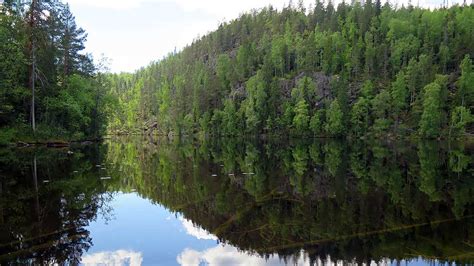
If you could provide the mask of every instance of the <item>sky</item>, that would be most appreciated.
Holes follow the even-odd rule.
[[[237,18],[241,13],[254,9],[258,9],[270,5],[281,10],[290,0],[148,0],[68,0],[69,4],[79,26],[86,30],[88,37],[86,52],[91,52],[96,60],[104,56],[110,60],[109,67],[112,72],[132,72],[147,65],[153,61],[159,60],[176,49],[178,51],[198,37],[217,29],[219,23]],[[441,5],[443,0],[419,0],[419,6],[434,7]],[[314,0],[303,0],[308,7]],[[399,5],[408,0],[398,0]],[[414,5],[418,0],[413,0]],[[451,0],[461,2],[463,0]],[[295,4],[299,1],[293,0]]]

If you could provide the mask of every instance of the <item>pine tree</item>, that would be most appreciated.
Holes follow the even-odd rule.
[[[472,61],[467,54],[462,61],[460,66],[461,70],[461,75],[459,79],[456,84],[458,89],[456,95],[458,104],[468,107],[474,105],[474,76],[473,65]]]
[[[391,91],[392,107],[397,123],[400,121],[400,117],[402,112],[408,107],[408,89],[406,84],[406,80],[404,72],[403,73],[402,71],[397,74],[396,79],[392,84],[391,87]]]
[[[330,105],[328,110],[327,111],[327,119],[325,127],[326,130],[329,135],[336,137],[342,136],[345,132],[345,128],[343,122],[343,113],[339,104],[338,100],[334,100]]]
[[[362,97],[357,100],[357,102],[353,105],[351,113],[351,129],[353,133],[357,136],[361,136],[366,134],[370,125],[370,101],[365,98]]]
[[[59,13],[59,35],[60,37],[58,51],[60,55],[59,58],[59,70],[65,78],[66,77],[74,73],[80,72],[83,74],[93,74],[91,73],[86,73],[90,71],[90,66],[92,63],[88,57],[80,53],[86,48],[84,44],[87,38],[87,35],[83,29],[77,27],[74,17],[69,8],[69,3],[61,6]]]
[[[309,117],[308,110],[308,106],[305,100],[301,99],[296,105],[294,109],[293,127],[294,127],[298,135],[303,135],[307,133],[308,129]]]
[[[466,129],[466,127],[470,124],[474,122],[474,117],[471,113],[466,107],[462,106],[459,106],[454,108],[451,115],[450,128],[450,137],[453,137],[460,136],[465,133]]]
[[[441,132],[442,123],[441,96],[441,91],[442,89],[440,84],[433,82],[424,87],[423,112],[420,123],[419,131],[422,137],[433,138],[440,136]]]

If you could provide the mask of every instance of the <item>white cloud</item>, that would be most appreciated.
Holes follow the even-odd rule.
[[[237,17],[241,13],[255,9],[266,7],[270,4],[277,8],[283,7],[289,0],[244,0],[234,1],[212,0],[202,0],[198,1],[194,0],[176,0],[172,2],[174,2],[180,6],[185,10],[192,11],[200,11],[215,15],[221,19],[231,20]],[[161,0],[164,1],[170,1],[168,0]]]
[[[177,5],[182,9],[186,11],[200,11],[209,14],[215,15],[221,18],[226,18],[227,20],[235,18],[241,13],[253,9],[259,9],[271,5],[279,9],[288,4],[289,0],[241,0],[237,1],[213,0],[202,0],[198,1],[194,0],[68,0],[69,3],[76,5],[114,9],[124,9],[137,8],[146,4],[155,4],[172,3]],[[428,7],[439,7],[443,2],[439,0],[412,0],[412,4]],[[397,4],[400,6],[408,3],[408,0],[389,0],[391,4]],[[450,0],[449,4],[463,3],[463,0]],[[316,2],[313,0],[304,0],[305,5],[307,6]],[[336,5],[343,0],[333,0],[332,2]],[[298,1],[292,1],[296,5]]]
[[[215,247],[207,249],[201,252],[191,249],[186,249],[178,255],[177,260],[178,263],[183,266],[193,266],[202,265],[202,264],[211,266],[224,265],[231,265],[235,266],[242,265],[267,266],[294,265],[309,265],[310,262],[303,250],[294,260],[289,260],[286,262],[279,259],[278,255],[273,255],[267,260],[257,255],[254,255],[243,252],[232,246],[228,245],[220,245]],[[349,261],[333,260],[329,257],[324,260],[318,259],[315,262],[316,265],[329,266],[338,265],[336,266],[351,265],[356,265],[356,261]],[[378,262],[372,261],[369,263],[362,263],[363,266],[374,266],[376,265],[387,266],[391,264],[391,259],[383,259]]]
[[[189,266],[199,265],[201,261],[201,257],[202,257],[201,253],[195,250],[189,249],[185,249],[180,255],[179,253],[177,260],[180,265],[186,266],[190,265]]]
[[[232,265],[234,266],[241,265],[268,266],[285,265],[284,261],[280,261],[279,256],[272,256],[267,260],[257,255],[252,255],[247,253],[241,252],[235,247],[228,245],[220,245],[215,247],[207,249],[201,252],[190,249],[186,249],[177,257],[177,261],[180,265],[187,266],[193,266],[203,264],[211,266],[218,265]],[[302,255],[296,262],[289,261],[290,264],[299,265],[305,265],[309,263]]]
[[[181,217],[178,219],[181,221],[183,226],[187,233],[188,234],[202,240],[217,240],[217,237],[211,234],[207,231],[201,228],[197,227],[189,220],[188,220]]]
[[[82,259],[81,264],[88,266],[103,265],[123,265],[138,266],[142,264],[143,260],[142,253],[138,252],[123,250],[119,250],[111,252],[101,252],[85,255]]]
[[[261,8],[271,4],[279,9],[289,0],[246,0],[234,1],[212,0],[202,0],[198,1],[194,0],[68,0],[69,4],[93,7],[116,9],[124,9],[137,8],[148,3],[172,3],[176,4],[186,11],[201,11],[210,14],[216,15],[230,19],[234,18],[240,13],[255,8]],[[307,0],[306,2],[310,3],[311,1]]]
[[[126,9],[139,7],[144,1],[136,0],[82,0],[68,0],[67,2],[73,5],[78,5],[93,7],[105,8],[122,9]]]

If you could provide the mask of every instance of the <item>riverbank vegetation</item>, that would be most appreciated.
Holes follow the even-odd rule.
[[[307,8],[301,3],[295,6],[291,4],[280,10],[270,7],[245,13],[235,20],[222,23],[217,30],[199,38],[179,52],[175,52],[133,73],[102,74],[89,55],[83,52],[87,34],[77,25],[68,5],[58,1],[34,0],[23,2],[9,0],[2,3],[0,15],[0,111],[0,143],[22,140],[33,142],[48,139],[96,139],[105,134],[157,134],[178,136],[191,135],[209,136],[278,135],[302,137],[395,137],[454,138],[474,135],[474,73],[473,69],[474,47],[474,5],[457,5],[432,10],[413,6],[394,6],[380,1],[337,5],[316,1],[313,7]]]
[[[280,11],[270,7],[243,14],[237,19],[221,24],[217,30],[197,39],[179,53],[174,53],[132,74],[110,75],[111,92],[119,102],[111,115],[109,130],[115,133],[139,133],[144,131],[177,136],[198,134],[209,135],[277,134],[299,136],[353,137],[409,136],[425,138],[455,137],[473,134],[474,78],[472,59],[474,55],[474,6],[455,6],[432,10],[411,6],[393,6],[387,3],[367,1],[364,5],[357,3],[350,5],[344,3],[334,6],[317,0],[313,8],[306,9],[304,5],[290,5]]]
[[[99,73],[90,55],[83,52],[87,35],[83,29],[77,26],[68,5],[58,1],[31,0],[33,1],[4,1],[0,8],[0,143],[6,143],[17,140],[33,142],[48,139],[75,139],[96,138],[102,134],[106,125],[105,107],[107,102],[105,76]]]

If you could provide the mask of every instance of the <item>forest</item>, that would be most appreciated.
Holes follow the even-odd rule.
[[[317,0],[312,8],[306,8],[302,3],[289,5],[281,10],[270,7],[242,14],[239,18],[220,24],[217,30],[199,38],[179,52],[175,52],[133,73],[114,74],[109,76],[110,90],[117,104],[109,116],[109,132],[117,134],[144,133],[180,136],[198,134],[202,136],[269,135],[286,135],[304,137],[384,137],[453,138],[473,135],[474,79],[472,59],[474,55],[474,5],[455,5],[432,10],[411,5],[401,6],[369,1],[350,4],[343,2],[336,6]]]
[[[58,0],[39,0],[24,1],[6,0],[0,7],[0,143],[24,140],[37,141],[43,139],[92,140],[108,134],[155,134],[173,136],[217,136],[266,135],[308,137],[391,138],[456,138],[474,135],[474,74],[473,69],[474,45],[474,5],[454,5],[431,9],[370,1],[338,4],[318,0],[308,8],[301,1],[295,5],[291,2],[281,10],[270,7],[250,11],[233,20],[221,23],[216,30],[196,39],[180,51],[171,53],[134,73],[110,74],[104,62],[94,63],[91,55],[84,52],[87,35],[76,23],[68,5]]]
[[[332,259],[342,263],[397,263],[419,260],[426,263],[471,264],[474,260],[474,144],[474,4],[443,6],[435,9],[369,0],[338,3],[317,0],[309,7],[300,2],[278,9],[270,6],[241,14],[238,18],[219,24],[216,30],[196,38],[192,43],[132,73],[110,73],[106,58],[95,61],[85,49],[88,34],[77,23],[68,4],[60,0],[0,0],[0,146],[58,143],[67,144],[60,149],[51,149],[42,145],[32,148],[0,147],[0,264],[79,264],[92,246],[117,238],[122,230],[135,237],[138,249],[150,244],[161,253],[168,253],[167,247],[140,238],[120,219],[115,220],[117,227],[100,227],[101,234],[95,236],[91,224],[101,218],[114,219],[114,196],[133,194],[165,211],[190,221],[194,227],[215,236],[219,245],[230,245],[242,252],[266,258],[276,256],[287,264],[305,255],[311,264]],[[178,233],[161,234],[157,238],[186,243]],[[124,219],[135,222],[138,218],[126,209]],[[153,216],[154,227],[161,227],[159,219]],[[153,238],[150,228],[144,226],[148,238]]]
[[[91,56],[84,52],[87,33],[77,25],[68,5],[56,0],[47,1],[43,0],[22,1],[6,0],[0,7],[0,144],[18,140],[31,142],[48,139],[95,139],[105,132],[107,112],[105,108],[111,100],[107,95],[107,80],[105,75],[99,72],[103,69],[100,64],[95,65]]]

